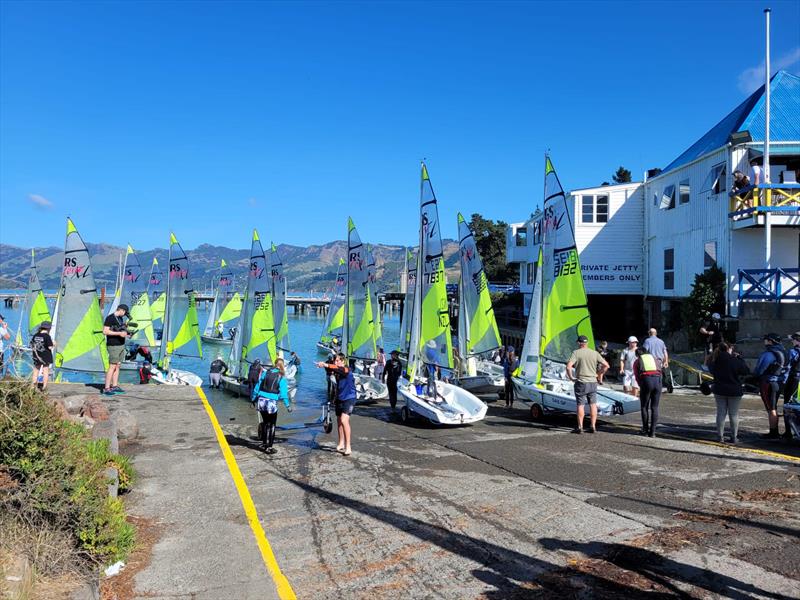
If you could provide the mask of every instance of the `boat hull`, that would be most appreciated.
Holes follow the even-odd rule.
[[[456,385],[476,395],[492,395],[501,393],[504,389],[504,379],[501,377],[498,381],[495,377],[488,375],[480,375],[459,377],[456,381]]]
[[[488,409],[487,405],[471,393],[455,385],[440,381],[436,381],[437,393],[437,398],[434,400],[426,396],[424,389],[418,394],[415,385],[403,380],[398,387],[398,391],[405,403],[405,409],[411,413],[427,420],[436,425],[463,425],[481,421],[485,416]]]
[[[516,398],[540,406],[544,413],[563,413],[576,414],[576,405],[572,382],[560,380],[551,380],[545,379],[538,385],[529,380],[513,377]],[[598,385],[597,398],[598,415],[609,416],[621,415],[639,411],[641,406],[638,398]]]
[[[221,346],[231,346],[234,340],[230,339],[220,338],[211,336],[201,335],[201,339],[204,344],[214,345]]]
[[[250,389],[247,380],[227,375],[221,375],[221,383],[223,390],[238,397],[243,396],[249,400],[250,396]],[[292,401],[296,394],[297,388],[295,380],[287,380],[289,397]]]
[[[166,374],[153,368],[152,373],[151,381],[158,384],[171,385],[183,385],[195,387],[202,387],[203,380],[197,375],[188,371],[177,369],[170,369]]]
[[[361,402],[372,401],[388,397],[388,387],[381,381],[373,377],[365,375],[354,374],[357,394],[357,402]]]

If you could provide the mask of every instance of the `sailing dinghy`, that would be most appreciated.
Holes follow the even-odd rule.
[[[72,220],[68,218],[61,283],[57,301],[51,334],[55,344],[54,364],[57,369],[75,371],[103,373],[108,369],[108,357],[103,329],[103,316],[100,309],[98,295],[88,250]]]
[[[294,380],[300,367],[295,364],[289,364],[283,353],[291,353],[291,348],[289,336],[287,299],[287,283],[282,262],[276,246],[272,242],[270,256],[270,282],[273,301],[272,304],[275,329],[277,356],[285,359],[285,377],[289,380]]]
[[[360,238],[352,219],[348,218],[348,251],[346,297],[344,305],[342,348],[351,364],[361,360],[366,365],[375,361],[377,355],[372,308],[372,303],[367,264],[367,251]],[[368,369],[364,368],[364,373],[354,373],[358,402],[388,397],[388,388],[385,383],[367,374]]]
[[[171,233],[170,238],[168,278],[166,284],[166,306],[164,316],[164,326],[159,365],[161,370],[153,369],[153,379],[156,383],[198,386],[202,385],[202,379],[189,371],[174,368],[171,364],[173,356],[183,357],[202,358],[202,353],[196,305],[195,294],[189,272],[189,261],[175,235]]]
[[[344,259],[340,258],[334,286],[331,295],[323,331],[317,344],[317,350],[321,353],[327,355],[340,352],[340,348],[344,318],[344,307],[346,295],[346,269]]]
[[[150,303],[152,324],[153,324],[154,334],[159,345],[163,334],[163,322],[166,306],[166,289],[163,274],[161,271],[156,256],[153,259],[147,290]]]
[[[538,419],[551,412],[576,413],[576,403],[572,381],[566,380],[565,365],[574,349],[579,335],[584,335],[589,339],[588,346],[594,349],[594,341],[587,301],[572,224],[564,192],[549,157],[545,157],[545,176],[544,219],[542,225],[542,240],[536,270],[536,276],[519,371],[513,378],[517,398],[531,403],[531,417]],[[598,415],[608,416],[633,412],[640,409],[639,399],[598,385],[597,396]]]
[[[225,337],[225,332],[240,316],[242,303],[240,294],[234,291],[234,277],[232,271],[227,265],[226,261],[222,258],[217,286],[212,304],[204,331],[201,335],[202,342],[213,345],[232,345],[233,337]]]
[[[458,222],[461,270],[459,288],[458,339],[459,361],[456,381],[459,386],[476,394],[497,394],[503,391],[505,382],[502,369],[497,370],[495,365],[485,357],[501,347],[501,341],[490,297],[487,279],[472,231],[459,212]]]
[[[409,379],[399,381],[398,390],[406,404],[401,409],[401,419],[406,423],[414,414],[438,425],[458,425],[476,422],[484,419],[488,406],[470,392],[455,385],[437,380],[431,386],[422,370],[429,372],[438,369],[453,370],[453,357],[444,261],[436,198],[424,163],[421,164],[421,175],[419,249],[417,257],[417,274],[421,275],[414,289],[414,299],[410,325],[410,338],[407,374]]]
[[[248,378],[250,368],[257,361],[266,366],[272,364],[278,357],[272,300],[271,285],[268,278],[266,257],[257,231],[253,230],[248,274],[240,319],[231,348],[229,363],[230,371],[221,377],[223,389],[236,395],[249,397],[250,393]],[[289,378],[289,394],[292,399],[296,392],[296,383]]]
[[[39,280],[35,260],[34,250],[32,248],[29,279],[25,297],[23,301],[19,322],[12,347],[13,353],[23,353],[30,352],[30,348],[27,344],[28,339],[37,333],[42,322],[51,321],[51,314]]]

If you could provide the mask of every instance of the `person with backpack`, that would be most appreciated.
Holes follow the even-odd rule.
[[[739,419],[738,415],[743,393],[742,378],[750,373],[748,366],[739,354],[734,353],[734,347],[722,341],[714,351],[708,364],[708,368],[714,379],[712,388],[716,405],[716,422],[718,441],[724,444],[724,429],[726,417],[728,417],[730,425],[730,443],[738,444],[738,427]]]
[[[787,377],[783,392],[784,404],[798,402],[797,394],[800,383],[800,330],[789,336],[792,342],[792,346],[788,351],[788,358],[787,365],[788,369]],[[789,425],[789,420],[786,409],[784,407],[784,420],[785,428],[784,437],[791,439],[792,435]]]
[[[283,359],[277,358],[274,367],[265,367],[261,372],[251,394],[251,401],[254,402],[259,413],[260,429],[262,444],[261,448],[268,454],[274,454],[277,450],[273,447],[278,413],[278,401],[282,401],[289,412],[293,410],[289,399],[287,382],[286,382]]]
[[[633,376],[638,384],[641,410],[642,426],[641,434],[654,438],[659,415],[659,407],[662,390],[662,373],[654,356],[642,348],[636,348],[636,358],[632,364]]]
[[[50,366],[53,362],[53,351],[55,344],[50,335],[49,335],[52,325],[49,321],[45,321],[40,324],[38,332],[30,338],[30,346],[32,350],[33,362],[34,367],[33,371],[32,380],[34,386],[41,390],[46,389],[48,383]],[[41,376],[41,382],[38,381]]]
[[[334,374],[336,381],[336,397],[334,405],[338,428],[338,441],[336,450],[347,456],[351,456],[351,437],[350,418],[356,402],[357,396],[355,380],[352,369],[346,366],[347,357],[340,353],[335,356],[333,365],[325,362],[317,362],[316,367],[325,369],[327,374]]]
[[[263,368],[261,360],[262,359],[256,358],[249,368],[248,373],[247,379],[248,387],[248,393],[252,396],[255,386],[259,379],[261,375]]]
[[[768,414],[769,426],[769,432],[761,437],[768,439],[779,439],[779,425],[777,407],[779,397],[788,373],[787,360],[784,349],[780,342],[780,335],[773,333],[769,333],[763,337],[765,349],[760,356],[754,372],[759,381],[760,395]]]

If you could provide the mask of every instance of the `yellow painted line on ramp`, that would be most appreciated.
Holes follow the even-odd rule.
[[[244,510],[262,556],[265,565],[276,586],[279,597],[283,600],[295,600],[296,596],[290,584],[280,569],[269,542],[266,537],[251,496],[237,463],[214,412],[203,391],[200,387],[195,387],[196,391],[202,402],[211,422],[219,444],[242,503]]]

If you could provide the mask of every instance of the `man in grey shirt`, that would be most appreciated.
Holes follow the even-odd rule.
[[[597,406],[596,401],[596,394],[598,382],[609,366],[605,359],[596,351],[588,347],[588,337],[581,335],[577,338],[578,348],[571,355],[566,366],[566,375],[568,379],[574,382],[574,389],[577,406],[577,427],[572,431],[580,435],[583,431],[583,424],[585,413],[584,407],[588,402],[590,411],[590,433],[596,433]]]
[[[657,365],[662,372],[662,381],[666,385],[668,393],[672,393],[673,391],[671,375],[665,372],[669,365],[669,356],[665,344],[661,339],[657,337],[657,330],[651,327],[648,332],[649,337],[645,339],[643,346],[644,350],[651,354],[655,359]]]

